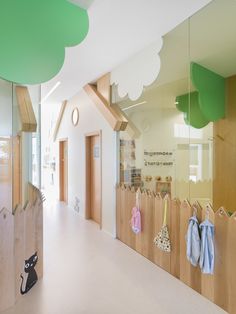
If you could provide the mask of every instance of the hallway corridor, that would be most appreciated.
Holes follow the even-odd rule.
[[[95,223],[83,220],[77,213],[62,205],[58,205],[46,208],[44,216],[45,226],[44,240],[45,244],[44,278],[12,309],[8,310],[4,314],[124,314],[207,314],[218,314],[225,312],[141,256],[120,242],[113,239],[105,233],[100,231]]]

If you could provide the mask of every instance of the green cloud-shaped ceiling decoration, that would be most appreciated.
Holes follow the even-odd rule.
[[[196,63],[191,62],[191,79],[193,84],[199,93],[199,103],[200,109],[205,117],[210,121],[216,121],[222,118],[224,118],[225,114],[225,78],[207,69]]]
[[[210,122],[206,119],[202,113],[199,107],[198,94],[198,92],[192,92],[192,93],[179,96],[176,99],[176,105],[177,109],[183,112],[184,112],[184,119],[186,124],[190,125],[195,128],[201,128],[205,126]],[[190,102],[190,107],[189,105]]]
[[[210,122],[213,122],[225,117],[225,99],[226,95],[225,88],[225,78],[203,67],[196,63],[191,63],[191,79],[193,84],[198,91],[176,97],[176,105],[178,110],[184,112],[184,117],[186,124],[190,125],[196,128],[201,128],[205,126]]]
[[[87,11],[65,0],[5,0],[0,2],[0,38],[1,42],[0,55],[0,77],[13,82],[23,84],[38,84],[49,80],[55,76],[60,70],[64,62],[65,56],[65,47],[69,47],[77,45],[82,42],[88,33],[89,25],[89,21]]]

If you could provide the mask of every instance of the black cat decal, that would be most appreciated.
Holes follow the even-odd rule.
[[[35,284],[38,280],[38,277],[36,272],[35,269],[34,269],[37,263],[38,259],[37,252],[35,254],[31,256],[28,260],[25,260],[24,272],[28,274],[24,290],[23,291],[23,286],[24,278],[22,274],[21,275],[22,283],[21,281],[20,293],[23,295],[27,293]]]

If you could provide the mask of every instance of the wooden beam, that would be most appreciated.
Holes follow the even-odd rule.
[[[110,73],[106,74],[99,79],[97,81],[97,91],[105,98],[109,105],[110,105],[111,101],[111,94],[110,77]]]
[[[118,131],[123,130],[125,129],[128,123],[128,122],[124,117],[120,115],[111,107],[109,102],[99,93],[95,86],[89,84],[84,87],[85,91],[90,98],[96,106],[97,108],[110,125],[113,129],[114,131]]]
[[[57,138],[57,136],[60,126],[64,113],[67,103],[67,100],[64,100],[62,104],[60,110],[57,120],[53,135],[53,141],[55,142]]]
[[[120,108],[119,105],[115,104],[112,104],[112,108],[116,111],[117,114],[125,118],[128,122],[128,124],[125,129],[126,131],[132,139],[135,139],[140,137],[141,133],[140,131],[131,120]]]
[[[34,112],[31,100],[29,93],[28,88],[23,86],[16,86],[16,93],[19,109],[22,127],[22,131],[27,132],[36,132],[37,128],[37,123]]]

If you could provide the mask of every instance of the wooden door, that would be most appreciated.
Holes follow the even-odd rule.
[[[90,141],[90,194],[90,211],[91,219],[100,224],[101,218],[101,171],[100,150],[100,136],[98,135],[94,135],[96,136],[91,136]]]
[[[60,188],[59,186],[60,193],[59,200],[67,203],[68,201],[68,141],[66,140],[64,140],[59,142],[59,170],[60,168],[59,180]]]

